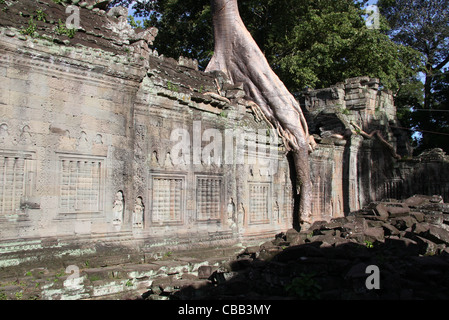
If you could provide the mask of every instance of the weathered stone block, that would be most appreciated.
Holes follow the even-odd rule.
[[[409,228],[413,227],[413,226],[416,222],[416,221],[413,217],[409,216],[405,216],[403,217],[399,217],[391,219],[391,221],[392,225],[396,227],[398,230],[403,231]]]
[[[386,206],[383,204],[378,204],[377,206],[376,204],[375,210],[376,212],[382,220],[384,220],[388,219],[389,215],[389,213]]]
[[[365,237],[365,240],[372,241],[372,242],[376,241],[383,242],[385,237],[384,234],[384,229],[382,228],[376,228],[372,227],[374,228],[366,228],[363,233]]]
[[[425,215],[421,212],[410,212],[410,215],[416,219],[419,223],[423,222],[425,219]]]
[[[404,204],[399,205],[401,206],[388,205],[387,208],[387,210],[389,214],[389,216],[393,218],[398,217],[406,216],[409,215],[410,211],[409,207]]]
[[[431,224],[428,231],[423,233],[420,233],[421,236],[426,238],[438,244],[440,243],[444,243],[445,245],[449,245],[449,232],[443,228],[432,225]]]
[[[207,279],[212,275],[213,271],[213,270],[212,266],[200,266],[198,269],[198,278],[201,279]]]
[[[389,223],[384,223],[382,226],[384,230],[384,234],[388,236],[392,236],[390,235],[396,236],[400,234],[400,231],[395,227]]]

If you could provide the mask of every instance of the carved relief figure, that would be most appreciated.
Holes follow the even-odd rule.
[[[31,143],[31,140],[32,136],[30,132],[30,127],[27,125],[26,125],[22,128],[20,136],[20,140],[19,140],[21,144],[27,144]]]
[[[230,199],[227,206],[227,215],[228,225],[232,228],[230,229],[235,229],[236,227],[235,207],[235,205],[233,199],[234,198],[230,198]]]
[[[238,213],[238,224],[239,228],[243,228],[244,223],[245,219],[245,209],[243,203],[240,203]]]
[[[102,137],[103,138],[101,134],[97,134],[95,138],[93,143],[95,144],[102,145],[103,143]]]
[[[158,155],[157,151],[153,151],[151,159],[151,163],[154,165],[158,165],[159,164]]]
[[[88,140],[87,133],[85,131],[81,131],[80,136],[77,143],[77,147],[80,149],[84,149],[88,148]]]
[[[124,200],[123,193],[122,191],[118,191],[115,196],[115,199],[113,205],[113,223],[116,224],[121,224],[123,219],[124,205]]]
[[[279,205],[277,200],[276,200],[274,205],[273,212],[273,216],[275,220],[279,223],[281,222],[280,209]]]
[[[5,123],[2,123],[0,126],[0,142],[5,143],[6,143],[7,140],[9,136],[8,127],[9,126]]]
[[[144,206],[143,201],[141,197],[137,197],[135,203],[133,213],[133,227],[136,228],[143,228]]]
[[[170,152],[169,152],[166,154],[164,166],[167,168],[169,168],[173,167],[173,163],[172,161]]]

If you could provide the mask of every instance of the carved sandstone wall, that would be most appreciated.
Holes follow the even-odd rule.
[[[379,80],[367,77],[349,79],[330,88],[308,91],[301,94],[300,101],[303,108],[307,112],[310,129],[319,145],[311,155],[311,162],[314,184],[314,216],[316,220],[329,220],[329,218],[359,210],[371,202],[389,198],[396,199],[405,199],[415,194],[441,195],[448,201],[449,183],[447,177],[449,166],[449,158],[440,150],[430,150],[415,158],[411,157],[412,151],[405,133],[398,122],[392,94],[381,90]],[[375,136],[369,140],[361,131],[369,134],[378,131],[382,137],[397,154],[393,154],[391,150]]]
[[[115,8],[107,13],[99,8],[80,5],[81,28],[71,37],[58,33],[58,19],[65,19],[65,5],[47,1],[7,1],[0,17],[0,249],[0,265],[4,267],[27,263],[38,264],[52,259],[55,263],[76,263],[81,260],[100,265],[145,259],[172,250],[193,247],[227,245],[258,238],[263,238],[287,229],[292,225],[292,194],[288,163],[279,144],[257,140],[259,132],[270,140],[269,126],[254,116],[243,97],[242,87],[220,88],[222,95],[218,94],[215,78],[197,70],[196,62],[181,58],[177,61],[159,56],[149,48],[157,32],[153,29],[139,32],[126,25],[127,9]],[[29,26],[32,14],[37,27],[33,35],[22,31]],[[38,21],[35,14],[39,10],[46,13],[46,21]]]
[[[293,194],[289,158],[280,142],[267,124],[252,112],[241,86],[225,85],[220,76],[198,71],[196,62],[181,57],[178,61],[160,56],[150,48],[158,30],[133,30],[127,23],[127,9],[115,7],[106,13],[106,1],[76,2],[80,15],[80,27],[73,35],[64,30],[66,2],[28,0],[20,1],[6,0],[0,14],[0,266],[52,263],[74,264],[88,260],[91,266],[143,260],[177,249],[233,244],[268,237],[292,227],[295,198]],[[448,174],[448,157],[436,151],[407,161],[410,150],[398,126],[392,96],[380,90],[378,80],[364,77],[348,80],[331,88],[306,92],[299,98],[308,118],[311,132],[318,144],[310,160],[314,190],[313,215],[315,220],[329,220],[359,209],[370,202],[386,198],[403,198],[416,193],[438,193],[448,197]],[[370,132],[377,130],[403,159],[398,161],[380,140],[364,138],[359,130]]]

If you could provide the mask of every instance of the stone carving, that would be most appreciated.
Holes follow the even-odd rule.
[[[132,43],[140,41],[144,41],[147,45],[153,45],[153,42],[157,36],[158,32],[158,28],[152,27],[150,28],[145,30],[139,33],[132,35],[129,40],[131,44]]]
[[[101,175],[102,161],[93,159],[82,159],[60,156],[60,211],[65,212],[97,212],[101,210],[101,198],[102,182]]]
[[[133,213],[133,227],[142,229],[143,228],[144,216],[144,206],[143,201],[141,197],[137,197],[135,201],[135,203]]]
[[[101,134],[97,134],[93,142],[94,144],[101,145],[103,144],[103,138]]]
[[[172,161],[170,152],[169,151],[166,155],[164,165],[166,168],[170,168],[173,167],[173,163]]]
[[[197,219],[202,220],[219,219],[221,211],[221,195],[222,179],[218,177],[198,177],[197,180]]]
[[[5,144],[9,138],[9,136],[8,125],[6,123],[2,123],[0,126],[0,142],[3,144]]]
[[[15,130],[6,123],[2,123],[0,126],[0,143],[3,145],[15,145],[13,146],[22,145],[27,145],[33,143],[32,135],[30,131],[30,127],[28,125],[14,126],[17,129]]]
[[[113,224],[117,225],[121,224],[123,220],[124,208],[124,198],[123,193],[122,191],[118,191],[115,196],[114,202],[113,205]]]
[[[154,164],[155,166],[159,165],[158,155],[157,151],[153,151],[151,158],[151,162],[153,166]]]
[[[185,57],[180,56],[182,57],[179,57],[178,62],[179,65],[196,70],[198,70],[198,62],[197,60],[193,60]]]
[[[20,156],[12,155],[0,155],[0,215],[9,215],[17,213],[19,211],[22,198],[24,196],[26,171],[26,159]]]
[[[28,125],[24,125],[22,129],[20,134],[19,141],[20,144],[30,144],[32,141],[32,136],[30,132],[30,128]]]
[[[279,205],[277,200],[276,199],[273,207],[273,217],[276,222],[277,220],[277,223],[279,223],[281,222],[280,209]]]
[[[227,206],[227,222],[231,229],[235,229],[237,226],[237,221],[235,214],[236,214],[235,209],[235,204],[233,198],[230,198],[230,199]]]
[[[184,207],[184,200],[183,189],[184,179],[180,177],[162,176],[154,176],[152,182],[152,186],[153,190],[152,195],[152,222],[161,223],[178,223],[182,221],[182,211]]]
[[[243,228],[246,217],[246,213],[245,208],[242,202],[241,202],[239,206],[237,214],[238,214],[237,221],[237,222],[239,229],[242,228]]]
[[[87,133],[85,131],[81,131],[80,136],[77,143],[77,147],[80,149],[84,149],[88,148],[88,140]]]
[[[269,191],[269,183],[250,183],[249,186],[250,190],[249,201],[249,213],[250,223],[267,223],[269,219],[268,220],[269,209],[268,211]]]

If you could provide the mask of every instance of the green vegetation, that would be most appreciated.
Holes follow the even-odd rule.
[[[256,0],[239,0],[239,7],[242,18],[252,35],[267,58],[271,66],[292,93],[307,88],[324,88],[351,77],[364,75],[380,78],[385,88],[397,90],[402,79],[412,76],[415,72],[414,68],[419,64],[419,56],[415,50],[392,41],[384,32],[389,27],[383,22],[381,30],[369,29],[365,25],[363,5],[367,1],[337,0],[314,1],[310,0],[284,0],[281,6],[277,0],[260,1]],[[143,27],[156,26],[160,31],[154,43],[159,53],[176,58],[182,56],[198,59],[200,68],[205,68],[213,55],[214,44],[210,0],[163,0],[153,1],[146,5],[128,0],[113,0],[113,5],[131,5],[136,11],[135,17],[144,17]]]
[[[27,28],[22,28],[20,32],[20,33],[24,35],[28,35],[32,37],[34,37],[37,30],[37,26],[32,16],[28,22],[28,24]]]
[[[374,247],[373,243],[370,241],[366,240],[365,242],[364,240],[366,247],[370,249]]]
[[[419,52],[422,65],[418,70],[422,74],[410,78],[402,85],[396,97],[395,101],[398,108],[398,117],[404,127],[413,128],[409,133],[411,138],[415,131],[421,132],[420,136],[413,136],[417,149],[414,151],[418,154],[426,149],[435,148],[440,148],[449,153],[449,89],[449,0],[436,0],[428,1],[424,0],[414,1],[412,6],[407,0],[380,0],[378,4],[380,11],[389,27],[387,33],[395,43],[408,47]]]
[[[73,38],[75,35],[77,31],[76,29],[68,28],[66,27],[65,23],[62,22],[59,18],[58,25],[55,30],[55,32],[59,35],[65,35],[70,38]]]
[[[39,10],[36,10],[36,19],[39,21],[47,22],[46,18],[47,16],[45,12],[41,9],[37,9]]]
[[[129,15],[128,18],[128,23],[132,26],[130,27],[137,28],[142,28],[144,27],[141,20],[137,20],[136,22],[135,18],[131,15]]]
[[[321,287],[314,278],[316,275],[313,273],[307,274],[301,273],[299,277],[295,278],[290,285],[287,285],[285,289],[289,295],[294,296],[300,299],[309,300],[316,300],[320,298]]]
[[[167,86],[168,90],[175,92],[178,92],[179,90],[179,88],[170,81],[167,81]]]
[[[132,287],[133,285],[133,281],[130,279],[129,278],[125,284],[126,287]]]

